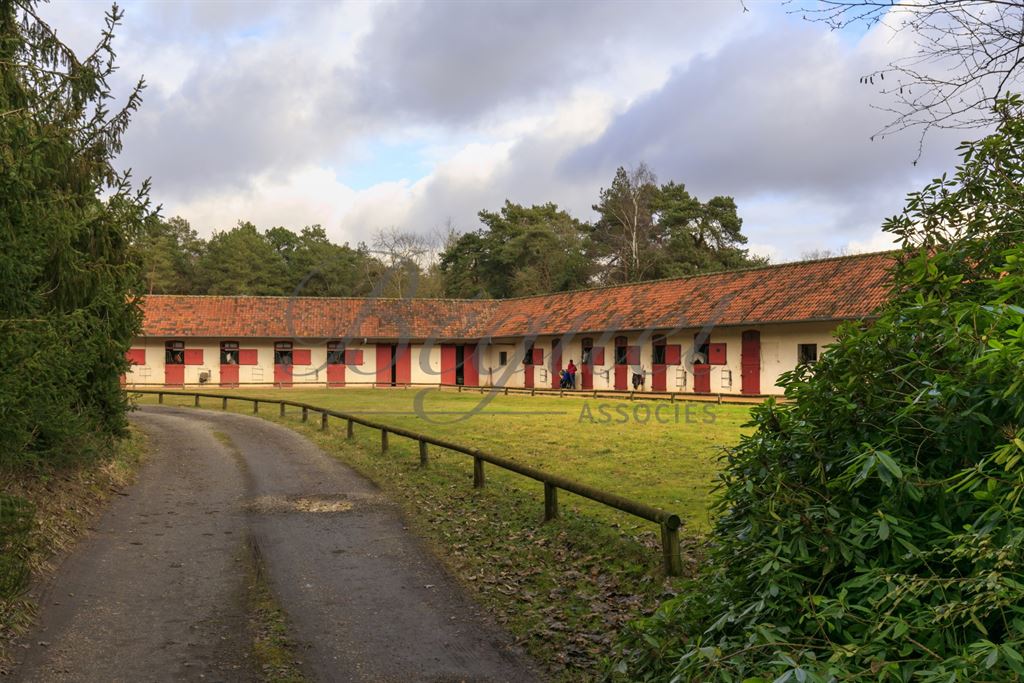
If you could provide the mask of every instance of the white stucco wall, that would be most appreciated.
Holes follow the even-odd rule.
[[[710,389],[712,393],[741,394],[741,334],[746,329],[758,329],[761,338],[760,387],[762,394],[781,394],[775,384],[780,374],[796,367],[799,343],[817,343],[819,356],[833,339],[834,323],[795,323],[763,326],[714,328],[710,334],[710,343],[726,343],[726,364],[711,366]],[[596,390],[612,389],[614,385],[614,338],[626,335],[629,346],[641,346],[641,362],[648,373],[652,370],[653,352],[650,334],[628,333],[575,335],[561,340],[563,368],[571,358],[577,366],[581,365],[583,337],[593,338],[595,348],[604,347],[604,365],[594,367],[593,386]],[[483,347],[478,362],[480,384],[487,386],[524,387],[523,340],[492,342]],[[132,369],[126,376],[127,384],[164,386],[165,336],[135,339],[132,349],[145,349],[145,363]],[[239,365],[239,382],[243,385],[272,385],[274,380],[273,347],[275,339],[232,338],[225,341],[238,341],[241,349],[257,349],[257,365]],[[200,373],[209,373],[208,386],[218,386],[221,382],[219,357],[221,339],[181,338],[187,349],[203,349],[203,362],[198,365],[185,365],[184,384],[199,385]],[[683,363],[666,368],[666,389],[670,391],[693,392],[693,377],[685,362],[692,357],[694,336],[700,330],[694,329],[668,335],[667,344],[680,344]],[[441,347],[435,344],[413,344],[411,354],[410,381],[420,384],[438,384],[441,380]],[[310,365],[293,367],[293,384],[324,384],[326,380],[326,342],[296,342],[294,349],[310,349]],[[369,341],[365,344],[349,344],[347,349],[363,351],[362,365],[346,367],[346,385],[353,386],[373,384],[376,379],[376,343]],[[534,343],[544,351],[544,365],[534,367],[534,387],[551,388],[551,364],[552,336],[541,336]],[[507,364],[502,366],[499,360],[501,352],[507,353]],[[652,381],[648,375],[645,390],[652,390]],[[581,387],[582,373],[577,374],[577,387]]]

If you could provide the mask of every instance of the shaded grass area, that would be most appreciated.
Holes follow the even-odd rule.
[[[287,617],[275,598],[265,577],[263,560],[258,546],[251,538],[247,550],[249,554],[248,563],[249,569],[247,598],[249,617],[249,627],[253,655],[262,681],[270,683],[304,683],[309,680],[303,673],[298,658],[296,642],[291,638]]]
[[[143,434],[133,428],[127,437],[113,444],[110,449],[91,458],[77,458],[77,464],[60,468],[0,471],[0,553],[0,673],[4,673],[11,643],[29,628],[35,615],[35,606],[23,593],[29,578],[44,576],[52,570],[54,557],[70,548],[110,497],[133,480],[146,446]]]
[[[681,580],[664,577],[657,526],[560,491],[561,519],[543,524],[543,495],[540,483],[488,466],[486,488],[472,489],[472,458],[431,447],[429,468],[419,468],[417,443],[392,435],[388,454],[380,454],[379,431],[357,426],[354,440],[346,441],[344,422],[331,422],[328,432],[320,432],[318,414],[303,424],[296,409],[279,419],[276,406],[263,405],[260,416],[301,432],[325,450],[370,478],[403,507],[410,526],[426,540],[448,568],[533,657],[543,664],[556,681],[590,681],[599,676],[618,629],[626,622],[649,612],[683,585]],[[377,421],[404,426],[489,450],[648,502],[679,510],[668,504],[683,497],[682,492],[663,494],[661,501],[641,494],[648,477],[658,477],[683,466],[667,452],[647,466],[657,471],[651,476],[636,471],[651,456],[612,446],[629,442],[616,433],[625,429],[644,435],[640,426],[581,430],[581,445],[573,449],[558,443],[553,455],[550,442],[532,438],[531,427],[550,417],[495,414],[475,417],[458,424],[439,425],[402,413],[410,408],[411,394],[399,391],[361,391],[348,397],[323,391],[268,393],[268,398],[286,394],[293,399],[342,410],[373,410]],[[499,409],[580,411],[581,401],[573,399],[510,397],[494,404]],[[622,467],[589,467],[595,460],[579,454],[600,444],[628,462]],[[692,532],[683,536],[684,569],[691,575],[700,561],[700,536]],[[705,452],[707,472],[691,475],[689,484],[708,500],[713,467],[712,447]],[[746,410],[728,406],[732,418],[717,438],[723,442],[737,434]],[[472,397],[446,393],[439,395],[446,408],[464,409],[472,404]],[[251,413],[251,404],[229,403],[232,412]],[[640,442],[650,447],[666,435],[653,434]],[[190,399],[167,397],[166,404],[191,405]],[[579,416],[558,418],[563,426]]]
[[[341,411],[361,414],[372,420],[422,432],[487,451],[679,514],[690,529],[703,531],[709,527],[708,511],[721,448],[737,443],[749,416],[749,406],[690,402],[636,401],[539,396],[496,396],[431,389],[348,389],[330,390],[322,389],[208,390],[213,393],[294,400]],[[577,503],[592,514],[608,519],[609,508],[583,500]],[[232,410],[248,410],[240,404],[234,404]]]

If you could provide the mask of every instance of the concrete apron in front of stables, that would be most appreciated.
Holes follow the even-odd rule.
[[[382,499],[373,485],[290,430],[253,417],[148,405],[132,417],[150,436],[152,449],[136,483],[110,505],[87,538],[63,561],[53,579],[39,589],[40,623],[26,639],[13,679],[28,681],[146,681],[165,680],[254,681],[262,677],[252,652],[248,604],[253,558],[289,622],[303,673],[314,681],[532,681],[540,675],[504,632],[488,621],[404,526],[397,508]]]

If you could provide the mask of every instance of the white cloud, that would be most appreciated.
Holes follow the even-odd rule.
[[[120,89],[144,72],[152,86],[129,132],[122,162],[154,180],[154,199],[205,233],[248,218],[262,227],[322,223],[335,240],[366,241],[373,229],[394,225],[426,232],[451,217],[462,229],[475,229],[478,210],[497,208],[506,198],[523,203],[555,202],[586,219],[600,187],[609,183],[616,167],[647,160],[663,178],[681,181],[701,196],[735,195],[753,251],[783,261],[810,249],[878,246],[881,218],[899,209],[905,192],[952,165],[952,137],[933,136],[919,167],[911,167],[917,144],[913,134],[871,144],[867,139],[886,119],[870,107],[878,93],[856,80],[907,48],[907,35],[892,37],[879,28],[856,40],[798,20],[774,4],[752,3],[747,14],[738,3],[347,3],[128,3],[125,27],[119,32]],[[56,3],[42,7],[76,46],[90,47],[100,28],[104,3]],[[374,154],[392,156],[376,165]]]

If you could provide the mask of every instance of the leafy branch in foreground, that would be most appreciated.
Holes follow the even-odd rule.
[[[904,213],[887,221],[886,229],[900,238],[904,249],[893,274],[893,294],[874,323],[843,326],[834,345],[814,367],[802,366],[782,378],[790,404],[766,403],[752,411],[755,430],[726,456],[708,568],[684,594],[626,631],[609,675],[630,680],[687,681],[1024,681],[1024,297],[1024,126],[1019,98],[1000,102],[998,133],[961,147],[962,163],[953,177],[941,177],[910,197]]]

